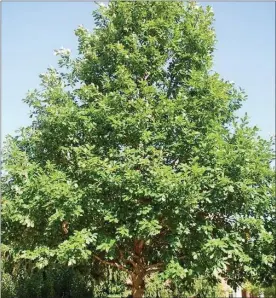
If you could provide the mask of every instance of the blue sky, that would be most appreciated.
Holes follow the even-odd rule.
[[[20,127],[30,123],[28,106],[21,102],[28,90],[38,87],[39,81],[38,75],[46,70],[49,65],[55,66],[57,59],[53,54],[54,49],[58,49],[62,46],[71,49],[73,54],[77,53],[77,40],[73,32],[81,23],[88,29],[93,29],[93,18],[90,14],[95,7],[95,3],[77,2],[2,2],[2,9],[2,139],[7,134],[11,134]],[[263,137],[267,138],[275,132],[275,13],[274,2],[209,2],[215,13],[215,26],[218,42],[216,46],[214,70],[220,73],[223,78],[234,82],[245,90],[248,95],[248,99],[240,113],[248,112],[251,124],[259,126]]]

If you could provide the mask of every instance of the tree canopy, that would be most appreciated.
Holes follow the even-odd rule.
[[[129,2],[111,1],[108,6],[101,6],[94,14],[96,28],[91,32],[81,26],[76,30],[79,44],[78,58],[71,57],[69,50],[61,49],[55,53],[60,57],[58,69],[50,68],[41,77],[41,87],[29,92],[25,100],[31,108],[32,125],[21,129],[17,136],[7,138],[3,159],[2,196],[2,240],[9,248],[13,260],[18,263],[29,263],[39,268],[54,266],[58,263],[74,266],[99,262],[127,272],[131,278],[133,297],[142,297],[145,287],[145,277],[153,272],[162,272],[164,278],[183,280],[188,287],[197,276],[209,276],[210,282],[222,276],[234,285],[251,278],[269,281],[271,268],[275,258],[273,250],[273,219],[275,214],[274,173],[270,165],[273,155],[270,142],[261,138],[256,127],[250,127],[247,117],[239,118],[235,114],[246,98],[245,92],[212,71],[215,40],[213,12],[210,7],[204,9],[194,3],[138,1]]]

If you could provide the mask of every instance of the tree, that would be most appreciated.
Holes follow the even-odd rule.
[[[259,277],[260,270],[269,271],[275,258],[270,246],[273,240],[271,227],[274,209],[273,192],[274,173],[270,165],[273,155],[270,142],[259,137],[257,128],[251,128],[246,117],[238,118],[235,114],[246,97],[243,92],[211,70],[215,40],[212,11],[210,7],[205,10],[194,3],[170,2],[129,2],[111,1],[107,7],[102,6],[93,14],[97,26],[92,33],[80,26],[76,31],[79,42],[79,56],[74,60],[67,49],[58,50],[60,70],[49,68],[47,73],[41,75],[41,89],[29,92],[25,100],[32,110],[33,123],[30,127],[22,128],[16,137],[7,139],[4,155],[4,164],[2,214],[3,218],[2,231],[3,242],[8,245],[14,261],[41,268],[61,263],[73,266],[98,262],[129,273],[133,297],[142,297],[145,290],[145,277],[154,272],[163,272],[163,278],[181,279],[188,288],[198,276],[209,276],[209,282],[216,281],[219,276],[225,276],[233,285],[240,284],[245,276],[249,279]]]

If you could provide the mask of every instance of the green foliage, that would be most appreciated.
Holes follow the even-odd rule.
[[[264,289],[264,294],[265,298],[272,298],[276,296],[276,282],[274,281],[273,285],[271,287],[265,288]]]
[[[199,276],[210,276],[210,282],[215,282],[219,276],[227,276],[232,285],[241,284],[245,278],[271,283],[272,265],[276,257],[273,251],[275,224],[274,172],[270,166],[273,155],[270,142],[259,137],[257,129],[249,127],[247,117],[240,119],[235,114],[245,98],[244,92],[212,71],[212,60],[216,34],[212,27],[213,13],[210,7],[204,9],[192,3],[174,2],[131,2],[111,1],[108,7],[101,7],[94,15],[97,28],[92,33],[80,26],[76,31],[79,41],[79,56],[74,60],[67,50],[58,51],[60,70],[50,68],[41,77],[41,89],[29,92],[25,100],[32,110],[33,123],[30,127],[22,128],[14,138],[8,136],[4,149],[2,187],[2,241],[9,245],[13,263],[40,269],[58,264],[72,267],[90,265],[96,260],[135,275],[137,266],[142,268],[143,276],[155,271],[164,271],[164,275],[180,281],[188,288]]]
[[[223,290],[221,284],[212,284],[207,280],[203,277],[196,279],[193,284],[188,287],[184,284],[176,280],[172,281],[171,279],[168,284],[168,280],[164,281],[163,277],[157,274],[154,274],[147,278],[147,287],[145,293],[145,297],[195,297],[199,298],[210,297],[226,297],[227,295]]]
[[[253,284],[247,281],[243,286],[243,288],[247,290],[249,292],[254,296],[259,296],[262,294],[263,294],[265,298],[271,298],[275,297],[276,293],[276,287],[275,278],[273,284],[269,287],[265,287],[264,285],[256,283],[257,284]]]
[[[8,298],[14,298],[16,295],[16,291],[15,286],[12,279],[11,275],[7,274],[9,273],[2,272],[1,275],[1,297]]]
[[[6,298],[24,298],[28,297],[33,298],[45,298],[66,297],[79,298],[92,297],[103,298],[113,294],[125,296],[126,288],[124,283],[125,275],[112,271],[105,271],[101,273],[101,279],[96,279],[89,271],[85,272],[79,268],[58,267],[54,269],[53,268],[29,272],[23,269],[20,270],[15,274],[5,272],[2,276],[1,285],[1,297]]]
[[[40,298],[69,297],[75,298],[80,297],[93,297],[97,298],[114,297],[127,297],[130,293],[125,283],[127,275],[119,271],[104,270],[101,274],[100,280],[95,275],[96,271],[91,275],[90,270],[86,271],[81,268],[76,269],[61,267],[51,270],[37,271],[30,273],[22,269],[15,275],[8,273],[3,273],[1,283],[1,297],[9,298],[42,297]],[[221,284],[212,284],[203,277],[196,280],[192,286],[191,284],[188,290],[184,283],[165,280],[160,274],[152,274],[146,278],[147,287],[145,293],[145,297],[204,297],[226,297],[227,295]],[[271,298],[275,296],[275,286],[267,288],[247,282],[242,286],[256,296],[263,292],[265,298]]]

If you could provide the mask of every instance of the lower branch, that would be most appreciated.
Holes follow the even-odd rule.
[[[94,254],[94,258],[98,260],[100,262],[104,264],[109,265],[115,267],[120,270],[125,271],[129,273],[130,273],[130,271],[122,265],[119,264],[115,262],[103,260],[99,257],[95,255]]]
[[[163,264],[165,263],[155,263],[157,264],[150,265],[146,267],[146,272],[147,274],[151,273],[158,272],[162,269],[163,269],[165,265]]]

